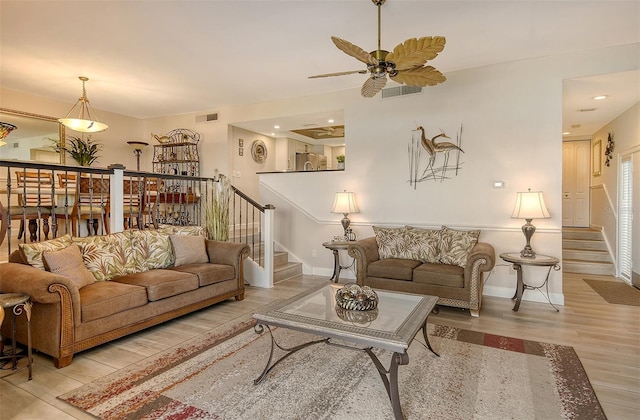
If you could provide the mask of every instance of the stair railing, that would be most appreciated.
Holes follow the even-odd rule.
[[[275,206],[268,204],[263,206],[232,185],[233,197],[230,206],[231,218],[229,241],[244,243],[250,246],[251,250],[249,256],[260,268],[259,272],[254,271],[252,284],[262,287],[273,287],[274,243],[274,218]]]

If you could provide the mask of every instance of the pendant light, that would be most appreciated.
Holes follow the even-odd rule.
[[[82,82],[83,90],[82,95],[65,117],[58,120],[63,125],[75,131],[91,133],[105,131],[108,127],[106,124],[102,123],[98,120],[97,116],[90,104],[86,94],[85,82],[89,80],[87,77],[81,76],[79,78]],[[78,115],[77,118],[70,115]],[[80,109],[76,111],[77,107]]]
[[[15,125],[9,123],[1,122],[0,123],[0,147],[1,147],[7,144],[4,140],[11,132],[17,128]]]

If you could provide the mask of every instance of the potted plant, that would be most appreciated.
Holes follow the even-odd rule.
[[[344,169],[345,167],[345,155],[337,155],[336,158],[338,165],[338,169]]]
[[[219,175],[219,181],[214,183],[212,187],[212,201],[205,208],[205,218],[206,230],[208,239],[222,241],[227,241],[229,238],[229,229],[230,219],[229,215],[230,201],[232,194],[231,182],[223,175]]]
[[[59,140],[51,140],[54,144],[53,147],[56,152],[61,153],[66,152],[81,166],[89,166],[99,158],[98,152],[102,150],[102,145],[92,140],[90,136],[85,140],[84,138],[72,136],[67,136],[65,143]]]

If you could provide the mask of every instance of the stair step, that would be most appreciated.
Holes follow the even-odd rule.
[[[582,274],[603,275],[615,275],[615,268],[612,263],[577,260],[568,260],[564,259],[563,262],[563,271],[565,272]]]
[[[568,249],[591,250],[608,251],[605,243],[601,240],[595,240],[573,239],[563,239],[562,244],[563,249]]]
[[[274,268],[274,283],[282,281],[295,277],[302,275],[302,263],[294,262],[290,262],[288,263]]]
[[[564,248],[562,255],[564,260],[576,260],[589,261],[606,262],[611,263],[611,259],[609,253],[606,251],[596,250],[592,250],[574,249]]]
[[[596,240],[602,240],[601,230],[599,230],[584,228],[563,228],[562,235],[563,239],[573,239]]]

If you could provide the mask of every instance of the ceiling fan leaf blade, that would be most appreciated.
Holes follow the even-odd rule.
[[[398,83],[402,83],[408,86],[417,86],[422,87],[429,86],[433,86],[439,83],[446,81],[446,77],[438,70],[431,66],[414,68],[397,72],[399,73],[391,78]]]
[[[361,89],[361,93],[363,97],[372,97],[376,95],[386,85],[387,81],[386,77],[376,77],[372,76],[366,80]]]
[[[440,36],[415,38],[408,39],[401,44],[397,45],[392,52],[385,57],[385,61],[390,61],[396,64],[396,70],[405,70],[424,65],[426,61],[430,60],[436,57],[444,48],[446,41],[445,37]]]
[[[310,79],[315,78],[317,78],[329,77],[347,75],[359,73],[360,74],[365,74],[369,71],[365,70],[356,70],[352,71],[347,71],[331,73],[316,75],[307,77]]]
[[[368,52],[357,46],[343,39],[333,36],[331,38],[334,43],[340,50],[366,64],[378,65],[378,60],[374,57]]]

